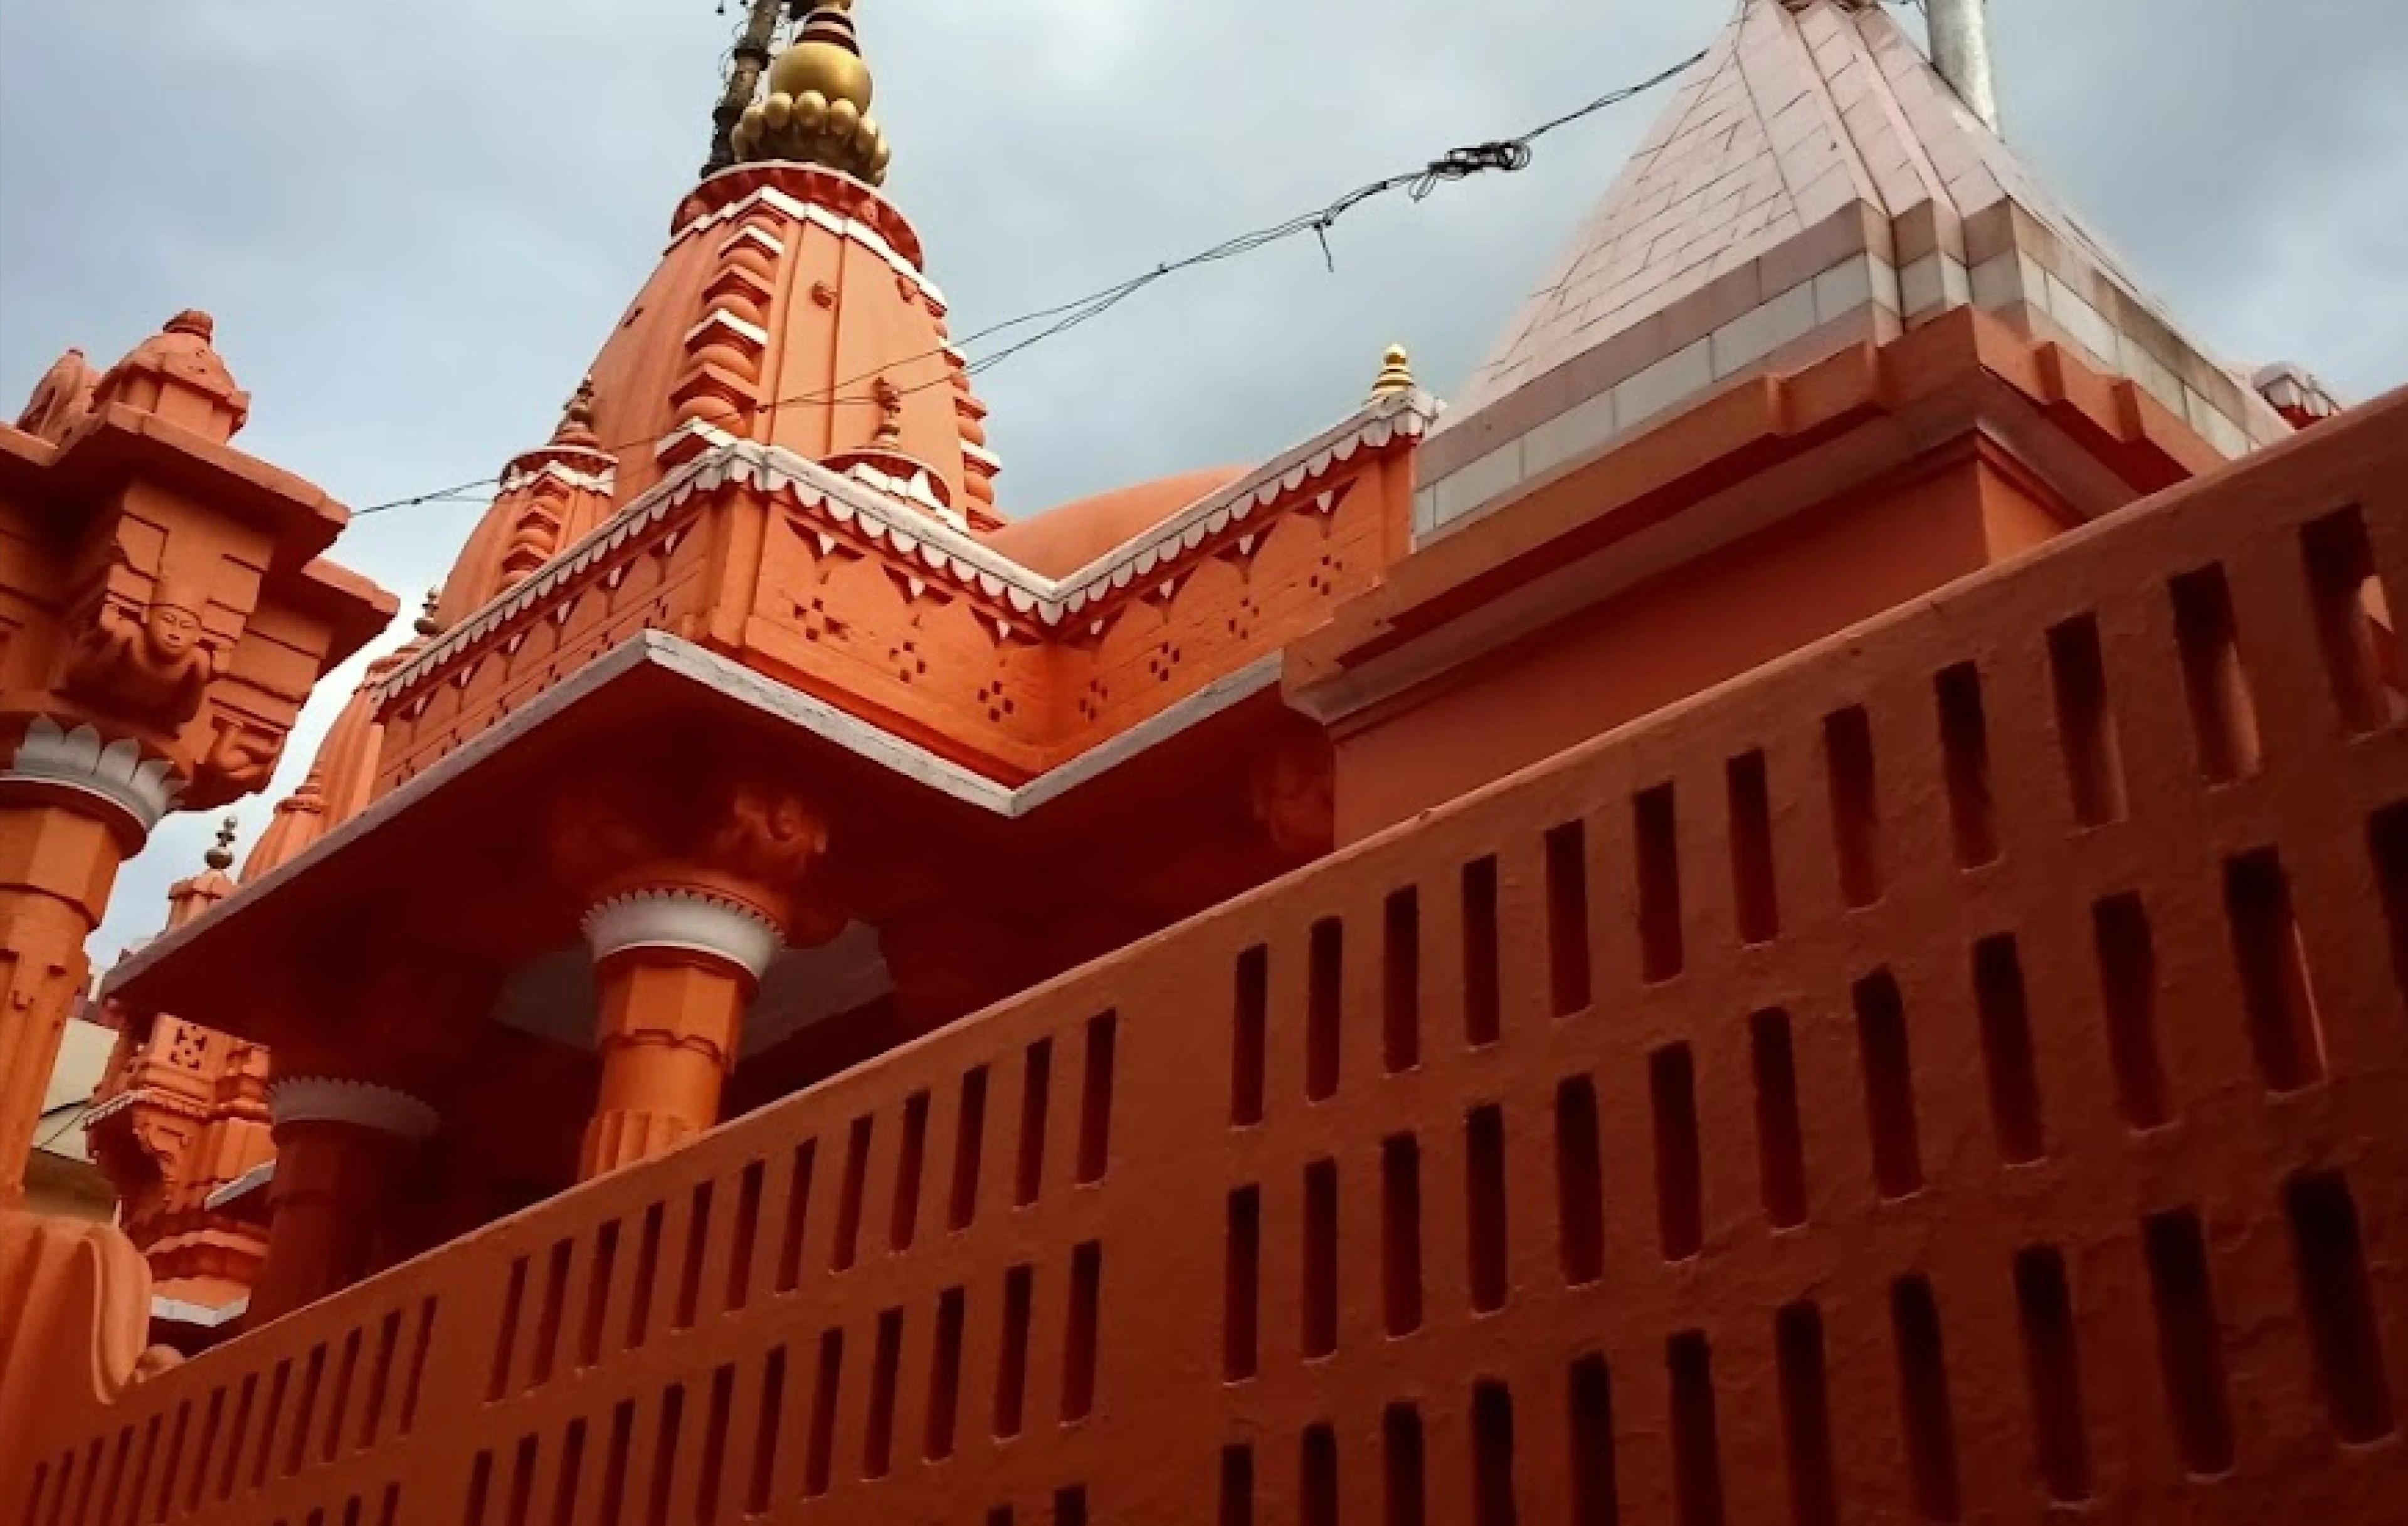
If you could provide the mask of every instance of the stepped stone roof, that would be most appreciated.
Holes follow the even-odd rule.
[[[1425,535],[1496,506],[1521,486],[1637,430],[1667,410],[1743,375],[1802,364],[1845,344],[1889,338],[1955,307],[1977,304],[2032,337],[2068,344],[2102,373],[2132,379],[2229,457],[2284,436],[2290,428],[2250,386],[2189,339],[2104,245],[1957,97],[1884,8],[1866,0],[1750,0],[1695,70],[1561,260],[1510,324],[1424,452],[1417,525]]]

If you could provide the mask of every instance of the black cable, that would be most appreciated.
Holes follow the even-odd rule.
[[[1326,235],[1343,216],[1368,202],[1402,189],[1418,204],[1444,184],[1489,172],[1514,173],[1529,165],[1537,139],[1655,89],[1697,66],[1708,54],[1703,50],[1639,82],[1617,89],[1512,137],[1454,149],[1418,168],[1362,185],[1319,208],[1239,235],[1068,302],[1004,320],[948,344],[895,361],[825,388],[772,401],[750,410],[754,417],[798,406],[873,406],[879,400],[867,395],[842,395],[852,387],[896,369],[973,346],[1036,322],[1043,328],[965,366],[967,376],[979,376],[1025,351],[1099,317],[1162,279],[1197,267],[1238,258],[1310,233],[1321,242],[1326,260],[1335,268]],[[500,483],[498,475],[357,509],[355,519],[445,500]],[[901,396],[952,382],[950,374],[899,391]],[[652,443],[648,437],[603,449],[613,454]]]

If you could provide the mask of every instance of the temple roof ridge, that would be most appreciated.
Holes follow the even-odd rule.
[[[2180,328],[2101,237],[1966,106],[1884,7],[1855,0],[1786,0],[1743,5],[1480,365],[1426,453],[1418,521],[1425,532],[1475,514],[1514,490],[1745,374],[1801,364],[1848,343],[1885,341],[1960,307],[1985,308],[2034,340],[2064,343],[2104,375],[2131,379],[2228,458],[2284,436],[2289,428],[2239,374]]]

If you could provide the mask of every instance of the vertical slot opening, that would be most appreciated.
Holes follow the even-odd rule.
[[[1584,824],[1576,820],[1553,827],[1543,838],[1546,871],[1551,990],[1554,1015],[1561,1018],[1586,1008],[1591,1001],[1591,970]]]
[[[831,1253],[831,1269],[839,1272],[852,1268],[856,1259],[860,1225],[874,1117],[865,1114],[851,1122]]]
[[[1955,851],[1958,866],[1970,869],[1994,863],[2000,853],[1984,698],[1978,666],[1967,662],[1943,670],[1934,678]]]
[[[1307,1428],[1300,1442],[1298,1495],[1300,1526],[1340,1526],[1337,1457],[1334,1433],[1326,1423]]]
[[[1898,1279],[1892,1286],[1892,1320],[1898,1362],[1902,1422],[1917,1509],[1927,1520],[1952,1521],[1959,1519],[1961,1508],[1953,1416],[1946,1373],[1943,1341],[1937,1307],[1928,1281],[1919,1276]]]
[[[1412,1134],[1399,1134],[1384,1140],[1382,1152],[1383,1208],[1383,1303],[1384,1330],[1392,1337],[1401,1337],[1418,1329],[1422,1321],[1422,1285],[1419,1161],[1417,1143]]]
[[[810,1438],[806,1462],[805,1495],[816,1498],[826,1493],[831,1482],[834,1441],[842,1372],[843,1336],[840,1328],[824,1331],[820,1340]]]
[[[1775,1319],[1776,1362],[1788,1487],[1795,1526],[1837,1526],[1839,1510],[1823,1326],[1818,1308],[1809,1301],[1782,1307]]]
[[[1077,1182],[1084,1186],[1101,1181],[1109,1163],[1116,1062],[1117,1014],[1108,1011],[1090,1020],[1086,1028]]]
[[[2151,1279],[2163,1382],[2181,1452],[2189,1473],[2206,1477],[2225,1474],[2233,1464],[2233,1443],[2220,1333],[2201,1228],[2195,1212],[2174,1211],[2150,1216],[2143,1223],[2144,1248]]]
[[[413,1429],[426,1364],[431,1346],[436,1306],[435,1297],[430,1294],[420,1301],[408,1373],[403,1389],[397,1433],[407,1437]]]
[[[1779,907],[1766,755],[1758,749],[1728,760],[1726,769],[1731,868],[1735,908],[1742,942],[1755,946],[1773,940],[1779,934]]]
[[[1383,1042],[1384,1068],[1390,1075],[1416,1068],[1420,1056],[1420,935],[1417,889],[1408,886],[1391,892],[1385,902],[1383,919]]]
[[[1475,1048],[1496,1042],[1501,1034],[1501,977],[1498,945],[1498,863],[1493,855],[1465,864],[1461,877],[1465,1039]]]
[[[1620,1518],[1610,1373],[1602,1355],[1588,1355],[1574,1362],[1569,1370],[1568,1401],[1571,1526],[1615,1526]]]
[[[995,1434],[1001,1439],[1019,1435],[1023,1422],[1033,1287],[1033,1269],[1025,1264],[1011,1268],[1006,1276],[1002,1333],[995,1406]]]
[[[2011,934],[1998,934],[1974,945],[1972,977],[1994,1136],[2002,1159],[2011,1163],[2026,1163],[2042,1159],[2045,1148],[2042,1112],[2026,988],[2015,940]]]
[[[1908,1197],[1921,1189],[1923,1183],[1909,1041],[1902,999],[1893,975],[1883,969],[1856,983],[1853,993],[1857,1020],[1866,1100],[1877,1186],[1884,1198]]]
[[[749,1301],[751,1271],[758,1234],[766,1166],[763,1161],[749,1162],[739,1175],[738,1205],[730,1248],[725,1307],[732,1311],[743,1308]],[[566,1271],[564,1253],[561,1271]]]
[[[237,1479],[239,1462],[248,1434],[249,1422],[257,1390],[257,1374],[245,1374],[238,1392],[227,1447],[223,1454],[217,1492],[219,1502],[230,1499]]]
[[[1668,980],[1680,974],[1684,964],[1683,928],[1676,802],[1672,784],[1665,783],[1635,796],[1633,804],[1634,841],[1642,977],[1650,983]]]
[[[1015,1193],[1015,1205],[1025,1207],[1034,1204],[1041,1191],[1049,1101],[1052,1040],[1042,1038],[1030,1045],[1025,1053]]]
[[[1260,1195],[1258,1187],[1249,1186],[1229,1194],[1225,1247],[1224,1380],[1234,1382],[1252,1378],[1257,1371],[1260,1241]]]
[[[2098,957],[2110,1053],[2120,1109],[2130,1127],[2143,1131],[2161,1126],[2169,1119],[2166,1085],[2156,1032],[2157,972],[2152,934],[2144,908],[2137,894],[2128,892],[2098,902],[2093,909],[2094,939]]]
[[[708,1181],[696,1184],[691,1191],[689,1219],[683,1237],[683,1254],[675,1310],[674,1327],[681,1330],[692,1327],[697,1317],[703,1262],[709,1241],[710,1221],[713,1197],[712,1184]]]
[[[932,1351],[923,1455],[933,1462],[952,1457],[954,1448],[965,1316],[965,1290],[958,1287],[947,1290],[939,1296]]]
[[[1220,1456],[1220,1473],[1218,1526],[1254,1526],[1254,1466],[1253,1449],[1244,1444],[1223,1447]]]
[[[1596,1281],[1603,1272],[1602,1170],[1598,1105],[1593,1082],[1585,1076],[1565,1079],[1558,1087],[1555,1108],[1559,1245],[1563,1273],[1569,1285],[1582,1285]]]
[[[389,1311],[381,1320],[355,1446],[362,1450],[374,1444],[380,1422],[399,1338],[400,1312]],[[586,1364],[590,1365],[598,1348],[605,1298],[609,1285],[608,1258],[616,1251],[617,1220],[606,1221],[598,1234],[594,1275],[589,1283],[589,1304],[587,1311]],[[217,1424],[220,1394],[213,1392],[201,1456],[206,1456]],[[196,1494],[187,1509],[198,1508]]]
[[[1084,1487],[1073,1485],[1057,1490],[1054,1494],[1053,1509],[1053,1526],[1088,1526],[1088,1509]]]
[[[2256,775],[2260,762],[2259,733],[2248,678],[2239,655],[2236,626],[2229,587],[2222,567],[2212,565],[2172,579],[2170,589],[2189,708],[2202,777],[2214,784]]]
[[[1384,1477],[1384,1526],[1425,1526],[1426,1516],[1425,1443],[1422,1422],[1417,1409],[1411,1404],[1399,1403],[1387,1405],[1383,1415],[1383,1452]]]
[[[565,1432],[562,1456],[554,1489],[552,1526],[573,1526],[582,1476],[588,1422],[580,1418],[570,1421]],[[347,1522],[357,1519],[347,1511]]]
[[[2388,934],[2395,984],[2403,994],[2408,994],[2408,804],[2395,804],[2375,813],[2369,821],[2368,844]]]
[[[198,1510],[206,1490],[208,1469],[223,1416],[225,1390],[221,1388],[211,1391],[205,1412],[197,1448],[194,1455],[194,1464],[188,1478],[182,1506],[183,1513],[190,1514]],[[371,1398],[375,1398],[377,1391],[372,1388]],[[389,1321],[397,1322],[393,1316],[388,1316]]]
[[[891,1307],[879,1315],[874,1347],[867,1415],[864,1430],[863,1476],[870,1480],[884,1476],[891,1466],[893,1425],[903,1323],[902,1309]]]
[[[363,1330],[357,1327],[347,1333],[340,1350],[335,1386],[331,1397],[326,1423],[321,1438],[320,1461],[331,1462],[339,1450],[363,1341]],[[169,1479],[179,1464],[187,1418],[186,1405],[179,1405],[165,1470]],[[160,1502],[160,1513],[165,1514],[172,1486],[164,1477]],[[565,1241],[561,1251],[565,1260]]]
[[[714,1370],[709,1396],[704,1440],[699,1461],[695,1519],[707,1523],[717,1520],[725,1468],[727,1432],[732,1412],[736,1367],[729,1362]]]
[[[1268,949],[1260,945],[1244,949],[1236,963],[1230,1104],[1232,1127],[1248,1127],[1263,1121],[1268,1009]]]
[[[1801,1114],[1790,1020],[1784,1010],[1769,1009],[1756,1014],[1749,1020],[1761,1191],[1768,1220],[1777,1229],[1793,1228],[1806,1221],[1807,1191]]]
[[[1474,1385],[1472,1422],[1475,1458],[1474,1526],[1515,1526],[1517,1516],[1514,1476],[1514,1436],[1512,1405],[1509,1389],[1502,1382],[1484,1381]]]
[[[538,1303],[528,1383],[531,1388],[548,1381],[552,1371],[567,1288],[571,1243],[565,1239],[554,1243],[547,1256],[543,1288]],[[337,1402],[338,1407],[342,1399],[338,1391]]]
[[[787,1347],[781,1345],[772,1348],[766,1358],[761,1382],[745,1508],[748,1515],[758,1516],[767,1512],[775,1487],[778,1448],[781,1437],[786,1382]],[[558,1526],[568,1526],[570,1512],[563,1509]],[[565,1476],[564,1488],[569,1487]]]
[[[1687,1044],[1676,1044],[1656,1050],[1649,1062],[1660,1240],[1665,1260],[1676,1262],[1697,1255],[1701,1248],[1703,1220],[1701,1152],[1696,1098],[1693,1055]]]
[[[2038,1471],[2051,1500],[2074,1505],[2091,1496],[2091,1467],[2082,1391],[2075,1320],[2063,1257],[2055,1248],[2038,1247],[2020,1251],[2014,1263],[2014,1282],[2024,1340]]]
[[[796,1147],[792,1160],[779,1262],[777,1289],[781,1293],[793,1291],[799,1284],[816,1150],[814,1141],[806,1141]]]
[[[623,1520],[626,1480],[632,1455],[635,1420],[634,1400],[621,1401],[614,1408],[600,1494],[598,1520],[614,1521]]]
[[[1875,903],[1883,893],[1875,762],[1869,718],[1863,707],[1854,706],[1826,716],[1823,725],[1828,788],[1842,893],[1848,907],[1863,907]]]
[[[670,1501],[676,1472],[682,1422],[683,1385],[671,1384],[663,1395],[656,1426],[651,1494],[646,1519],[647,1526],[667,1526]]]
[[[2325,1070],[2324,1045],[2319,1017],[2286,872],[2275,850],[2267,848],[2229,860],[2226,866],[2226,903],[2235,959],[2241,979],[2253,1048],[2267,1087],[2278,1092],[2295,1091],[2322,1079]]]
[[[1343,921],[1334,917],[1315,920],[1310,932],[1307,1021],[1306,1091],[1309,1100],[1320,1102],[1335,1094],[1340,1080],[1343,943]]]
[[[1090,1240],[1076,1247],[1072,1255],[1069,1305],[1065,1340],[1060,1417],[1065,1424],[1086,1419],[1092,1410],[1096,1379],[1101,1266],[1100,1243]]]
[[[891,1214],[889,1242],[891,1248],[898,1252],[909,1248],[915,1237],[930,1102],[929,1094],[924,1091],[911,1094],[905,1103]]]
[[[1725,1519],[1715,1405],[1709,1344],[1701,1332],[1688,1332],[1674,1335],[1668,1343],[1675,1517],[1678,1526],[1721,1526]]]
[[[314,1412],[323,1378],[326,1354],[324,1345],[312,1347],[305,1363],[299,1399],[286,1449],[286,1457],[282,1472],[288,1478],[298,1472],[305,1459]],[[146,1439],[144,1446],[145,1459],[155,1441],[154,1436]]]
[[[1338,1317],[1338,1189],[1335,1162],[1326,1159],[1308,1164],[1304,1175],[1301,1310],[1303,1355],[1309,1359],[1329,1356],[1336,1348]]]
[[[489,1403],[499,1400],[508,1390],[525,1291],[528,1259],[522,1257],[512,1262],[506,1282],[502,1307],[486,1396]]]
[[[1474,1309],[1484,1314],[1503,1307],[1507,1291],[1507,1220],[1504,1134],[1499,1106],[1491,1105],[1473,1109],[1467,1117],[1467,1241],[1469,1290]]]
[[[2103,659],[2096,620],[2086,615],[2051,628],[2047,640],[2059,736],[2075,820],[2082,826],[2094,827],[2122,820],[2128,813],[2119,741],[2111,709]]]
[[[2316,1369],[2334,1429],[2344,1441],[2360,1445],[2390,1435],[2394,1423],[2379,1322],[2373,1305],[2357,1210],[2345,1179],[2336,1172],[2298,1176],[2286,1186],[2286,1198],[2302,1307],[2313,1340]]]
[[[987,1067],[981,1065],[968,1072],[961,1081],[948,1216],[948,1228],[957,1231],[967,1228],[975,1219],[981,1174],[988,1079]]]
[[[2335,513],[2302,527],[2301,542],[2315,619],[2330,690],[2347,733],[2354,735],[2375,731],[2396,720],[2403,711],[2395,629],[2378,576],[2363,518],[2354,507]]]
[[[464,1518],[465,1526],[484,1526],[492,1483],[493,1453],[480,1450],[475,1457],[472,1466]],[[78,1513],[79,1526],[83,1512],[79,1506]]]

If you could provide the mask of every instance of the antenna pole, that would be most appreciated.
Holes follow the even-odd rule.
[[[701,173],[706,178],[733,164],[732,131],[751,104],[768,62],[779,16],[787,0],[747,0],[747,17],[733,49],[732,63],[723,95],[713,113],[713,135],[710,154]]]

